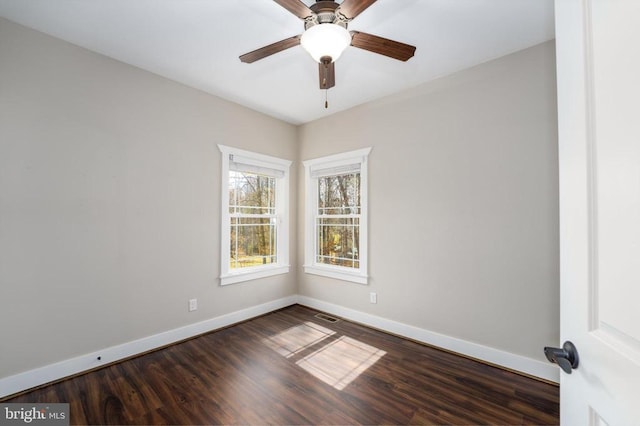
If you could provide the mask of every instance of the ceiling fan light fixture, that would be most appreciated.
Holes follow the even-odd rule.
[[[324,23],[315,25],[307,29],[302,35],[300,41],[302,46],[312,57],[315,61],[321,63],[321,58],[328,56],[335,62],[346,48],[351,44],[351,35],[347,29],[342,26],[330,23]]]

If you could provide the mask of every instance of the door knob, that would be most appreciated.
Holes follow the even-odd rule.
[[[570,341],[566,341],[561,348],[545,347],[544,352],[547,359],[552,363],[557,363],[564,372],[571,375],[572,370],[577,368],[579,364],[579,358],[577,350],[574,344]]]

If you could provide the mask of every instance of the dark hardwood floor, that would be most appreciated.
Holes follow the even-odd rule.
[[[559,424],[559,392],[558,387],[342,320],[332,324],[314,316],[318,313],[301,305],[288,308],[142,356],[24,394],[5,402],[70,402],[71,424],[413,424],[484,425]]]

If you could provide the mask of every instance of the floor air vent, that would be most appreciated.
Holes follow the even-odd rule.
[[[339,319],[325,314],[319,313],[320,314],[316,314],[315,317],[331,323],[334,323],[339,321]]]

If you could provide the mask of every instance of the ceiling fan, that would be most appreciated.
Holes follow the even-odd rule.
[[[334,1],[317,0],[315,4],[309,7],[300,0],[273,0],[278,4],[296,16],[304,21],[304,33],[276,42],[240,56],[240,60],[245,63],[251,63],[292,47],[302,45],[319,64],[319,75],[320,89],[328,89],[335,86],[335,62],[346,47],[352,46],[403,61],[407,60],[414,56],[417,47],[362,32],[347,30],[348,23],[373,4],[377,0],[345,0],[339,4]]]

